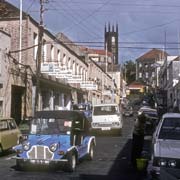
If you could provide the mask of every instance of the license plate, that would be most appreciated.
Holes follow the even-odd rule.
[[[104,130],[111,130],[111,128],[109,127],[104,127],[100,129]]]
[[[49,161],[47,160],[31,160],[29,161],[33,164],[49,164]]]

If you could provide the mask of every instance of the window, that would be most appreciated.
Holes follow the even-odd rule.
[[[167,69],[167,81],[168,81],[170,76],[169,75],[169,69]]]
[[[152,72],[152,77],[155,77],[155,72]]]
[[[71,120],[67,120],[67,118],[62,119],[56,118],[36,118],[38,119],[33,119],[31,126],[31,134],[62,134],[70,134],[72,123],[72,121]]]
[[[79,73],[77,74],[82,75],[82,70],[83,70],[81,66],[79,68]]]
[[[8,128],[8,124],[7,120],[4,120],[0,121],[0,131],[4,131],[10,129]]]
[[[34,55],[34,60],[38,59],[37,58],[38,44],[38,36],[35,32],[33,35],[33,43],[34,47],[33,52],[34,50],[33,55],[34,53],[33,57]]]
[[[159,135],[159,139],[165,139],[180,140],[180,119],[178,118],[171,117],[169,118],[165,118],[161,127]]]
[[[98,107],[94,107],[94,115],[112,115],[117,113],[118,112],[118,108],[115,106],[96,106]]]
[[[141,68],[142,67],[142,63],[139,63],[139,67]]]
[[[79,65],[77,63],[76,70],[76,74],[77,74],[81,73],[79,71]]]
[[[71,69],[72,68],[71,65],[71,58],[68,58],[68,68]]]
[[[43,40],[43,62],[46,62],[47,60],[47,45],[45,40]]]
[[[58,50],[57,53],[57,59],[60,66],[61,62],[61,58],[60,60],[61,53],[60,55],[60,50]]]
[[[112,45],[116,44],[115,43],[115,37],[113,35],[111,41],[112,39]]]
[[[85,69],[83,69],[82,74],[82,80],[84,80],[85,82],[86,78],[86,74]]]
[[[139,76],[139,78],[142,78],[142,73],[140,71]]]
[[[76,74],[76,65],[74,60],[73,63],[73,74]]]
[[[87,80],[88,74],[87,70],[86,72],[85,70],[85,80]]]
[[[150,77],[149,76],[148,72],[146,72],[145,75],[146,78]]]
[[[14,121],[12,120],[8,120],[9,128],[12,129],[16,129],[16,126]]]
[[[66,55],[64,54],[63,56],[63,60],[62,65],[65,66],[66,66]]]
[[[51,60],[53,63],[54,59],[54,47],[55,46],[51,45]]]

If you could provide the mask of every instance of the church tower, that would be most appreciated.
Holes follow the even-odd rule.
[[[106,49],[107,47],[107,51],[112,53],[113,55],[113,63],[114,65],[118,64],[118,26],[116,23],[116,29],[114,28],[114,24],[111,29],[110,24],[109,22],[108,26],[107,28],[105,24],[104,39],[105,39],[104,44],[104,48]]]

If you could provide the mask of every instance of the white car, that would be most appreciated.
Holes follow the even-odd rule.
[[[152,158],[152,164],[153,168],[152,172],[156,173],[154,174],[158,174],[160,173],[160,169],[161,167],[166,168],[176,168],[180,169],[180,113],[167,113],[162,116],[162,117],[154,133],[152,143],[153,147]]]
[[[118,104],[98,104],[100,105],[95,105],[93,106],[92,115],[92,119],[91,126],[92,130],[96,130],[109,131],[116,131],[120,133],[123,125],[122,119],[122,115],[119,109],[119,108]]]

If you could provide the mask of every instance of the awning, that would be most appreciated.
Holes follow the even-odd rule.
[[[41,77],[40,78],[40,87],[43,88],[50,89],[63,92],[64,93],[70,93],[72,89],[72,87],[67,84],[62,83],[58,81],[54,81],[54,80]]]

